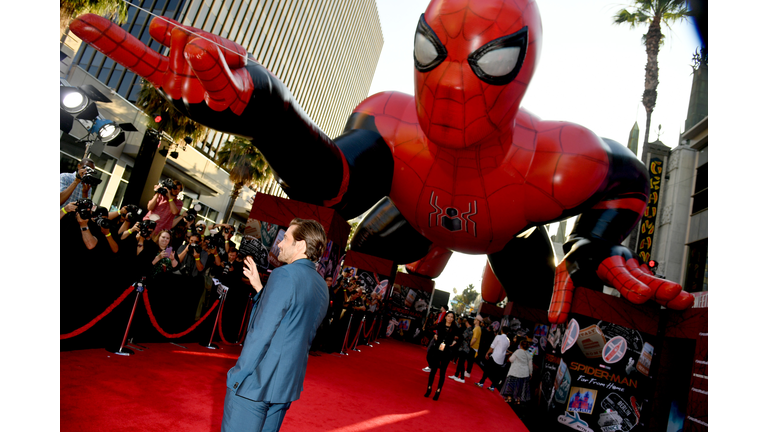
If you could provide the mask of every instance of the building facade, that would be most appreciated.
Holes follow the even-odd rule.
[[[340,2],[328,0],[130,0],[128,20],[121,26],[156,51],[166,55],[169,50],[150,38],[147,28],[153,16],[165,16],[234,41],[245,47],[258,61],[283,81],[309,117],[331,138],[340,135],[352,109],[367,96],[383,44],[383,38],[375,0]],[[221,222],[233,185],[226,172],[214,163],[217,153],[233,136],[212,130],[201,140],[188,145],[170,142],[169,136],[162,140],[146,179],[130,179],[146,129],[154,123],[134,105],[141,87],[141,78],[87,45],[78,45],[77,38],[67,34],[62,37],[62,83],[75,86],[91,84],[113,101],[98,104],[101,115],[118,123],[131,122],[139,131],[126,133],[126,142],[117,147],[94,148],[92,155],[102,180],[94,195],[96,204],[115,209],[126,203],[122,199],[129,181],[146,181],[145,193],[162,178],[180,179],[185,185],[185,207],[198,203],[203,206],[201,217],[211,222]],[[61,172],[71,172],[84,154],[86,144],[77,138],[85,136],[85,130],[75,128],[68,134],[61,133]],[[254,193],[269,193],[285,196],[275,181],[263,185],[258,192],[245,187],[234,206],[234,222],[245,222]],[[168,148],[176,158],[159,154],[162,148]],[[135,203],[146,207],[145,202]]]
[[[660,208],[660,217],[657,221],[657,230],[654,240],[655,244],[652,257],[660,263],[657,273],[682,285],[685,290],[697,296],[697,305],[706,306],[708,255],[708,150],[707,65],[702,63],[694,72],[692,88],[687,118],[685,124],[686,130],[681,134],[678,146],[671,150],[664,172]]]

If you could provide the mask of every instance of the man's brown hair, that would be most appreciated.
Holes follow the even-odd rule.
[[[308,259],[314,262],[318,261],[320,257],[324,254],[326,245],[326,234],[322,225],[315,220],[311,220],[294,218],[289,225],[296,226],[293,236],[295,241],[305,241],[307,246],[306,251],[306,255]]]

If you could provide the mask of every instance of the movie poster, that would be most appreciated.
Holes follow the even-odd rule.
[[[550,343],[558,333],[561,339],[549,344],[545,370],[551,374],[555,363],[559,362],[551,388],[542,386],[542,390],[547,390],[548,409],[557,419],[562,431],[571,430],[601,432],[616,431],[629,432],[644,431],[649,419],[643,417],[643,406],[650,405],[649,399],[652,388],[649,372],[654,362],[653,347],[656,343],[654,336],[596,319],[575,315],[564,332],[556,329],[547,335]]]
[[[394,319],[398,321],[400,325],[393,334],[392,337],[399,340],[410,340],[415,333],[416,329],[421,327],[425,319],[431,295],[429,292],[399,284],[394,284],[391,297],[390,308],[390,312]]]

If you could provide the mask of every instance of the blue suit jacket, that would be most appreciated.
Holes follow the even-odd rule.
[[[258,294],[241,354],[235,365],[227,374],[227,386],[235,391],[237,395],[256,401],[275,403],[285,403],[299,399],[306,371],[309,350],[317,329],[325,316],[329,302],[327,285],[315,269],[315,264],[306,258],[274,269],[266,285]]]

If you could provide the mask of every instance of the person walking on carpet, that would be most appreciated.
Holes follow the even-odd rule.
[[[429,397],[431,393],[434,379],[438,369],[440,369],[440,376],[437,388],[434,395],[433,400],[437,401],[441,393],[442,387],[445,381],[447,367],[453,356],[453,352],[459,346],[461,334],[458,326],[455,321],[455,315],[453,311],[448,311],[445,315],[443,320],[438,326],[430,348],[427,353],[427,360],[429,365],[430,371],[427,391],[424,397]]]
[[[519,348],[509,357],[510,367],[505,381],[500,391],[501,395],[505,397],[505,401],[508,403],[514,402],[519,404],[530,400],[530,379],[533,373],[532,357],[527,351],[530,345],[529,340],[523,340],[520,344]]]
[[[278,260],[285,264],[273,270],[266,286],[262,286],[255,262],[250,256],[246,258],[243,272],[257,292],[247,335],[240,355],[235,365],[227,374],[227,390],[221,427],[222,432],[261,431],[278,431],[292,402],[299,399],[306,372],[309,350],[317,329],[326,315],[329,303],[327,286],[315,268],[315,263],[325,252],[326,235],[322,225],[318,221],[295,218],[291,223],[282,241],[278,244],[279,250]]]

